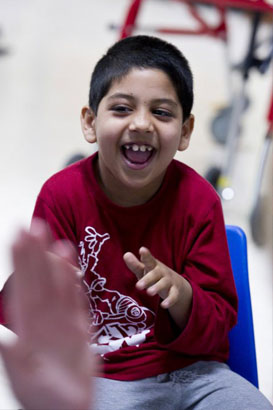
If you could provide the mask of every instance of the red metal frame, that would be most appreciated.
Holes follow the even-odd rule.
[[[208,35],[226,40],[227,28],[226,26],[225,9],[222,5],[217,5],[216,8],[219,14],[219,23],[216,25],[210,25],[202,18],[195,5],[193,1],[181,0],[176,0],[187,5],[189,12],[198,24],[198,28],[192,30],[179,28],[161,27],[156,28],[155,31],[159,33],[171,34],[194,35]],[[124,22],[121,28],[120,35],[120,39],[125,38],[133,34],[133,32],[136,28],[136,22],[139,11],[141,6],[142,6],[143,0],[132,0],[130,5]]]
[[[215,4],[213,5],[228,7],[246,9],[255,11],[266,12],[273,12],[273,8],[272,1],[270,0],[198,0],[198,3],[211,4]],[[192,2],[196,2],[194,1],[192,0]]]
[[[227,36],[226,9],[230,7],[237,8],[241,8],[255,11],[266,12],[273,12],[273,6],[269,4],[269,0],[200,0],[196,1],[190,0],[175,0],[186,5],[190,13],[198,24],[198,28],[192,30],[179,28],[159,27],[154,30],[159,33],[172,34],[197,35],[207,35],[222,39],[222,40],[226,41]],[[121,28],[120,35],[120,39],[130,36],[136,28],[136,21],[141,5],[143,4],[143,0],[132,0],[130,5],[124,22]],[[198,10],[196,3],[202,3],[212,5],[214,5],[219,15],[219,23],[216,25],[210,25],[203,19]]]
[[[128,10],[127,15],[121,29],[120,35],[120,39],[126,38],[126,37],[130,36],[135,28],[135,24],[136,20],[142,1],[143,0],[133,0],[130,5]]]

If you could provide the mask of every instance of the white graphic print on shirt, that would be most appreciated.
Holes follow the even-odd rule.
[[[89,226],[85,228],[87,234],[84,239],[79,244],[80,252],[79,261],[81,268],[84,274],[88,269],[92,274],[92,280],[90,284],[84,279],[84,283],[87,288],[87,292],[90,309],[90,315],[92,319],[92,323],[90,327],[91,341],[91,345],[97,353],[102,355],[108,352],[117,350],[123,346],[136,346],[142,343],[146,340],[146,335],[150,330],[154,322],[155,313],[146,307],[141,306],[132,298],[122,294],[117,291],[108,289],[106,286],[107,279],[96,272],[96,267],[99,262],[99,255],[103,245],[111,236],[107,233],[100,235],[93,227]],[[95,326],[95,331],[92,327]]]

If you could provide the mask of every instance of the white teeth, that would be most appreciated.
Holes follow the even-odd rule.
[[[152,151],[153,148],[150,146],[142,145],[140,146],[136,144],[131,145],[127,144],[126,145],[125,143],[124,148],[128,150],[129,149],[131,149],[136,152],[140,150],[141,152],[145,152],[146,150],[151,151]]]

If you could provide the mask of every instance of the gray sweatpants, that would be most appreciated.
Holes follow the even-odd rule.
[[[183,369],[153,377],[134,381],[119,381],[101,378],[95,378],[95,397],[94,410],[206,410],[272,410],[273,406],[254,386],[238,375],[230,370],[228,366],[222,363],[214,362],[199,362]]]

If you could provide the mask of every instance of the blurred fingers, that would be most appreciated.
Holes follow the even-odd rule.
[[[45,249],[49,248],[49,247],[53,240],[53,238],[49,228],[46,222],[43,220],[39,218],[34,218],[31,222],[31,224],[29,232],[32,236],[37,238],[43,247]]]
[[[40,243],[40,237],[35,236],[24,230],[20,230],[12,247],[12,258],[15,271],[13,277],[10,296],[13,308],[11,313],[15,316],[10,320],[14,321],[16,331],[20,334],[22,327],[31,326],[29,318],[34,308],[34,312],[38,308],[42,294],[47,291],[47,288],[43,273],[47,266],[47,262],[42,251],[44,244],[44,238],[43,236]]]
[[[73,265],[78,266],[78,255],[76,250],[73,244],[67,240],[58,240],[51,245],[50,250],[53,253],[64,259],[68,262]],[[76,268],[75,272],[80,270],[78,269],[80,268]],[[77,276],[82,276],[79,272]]]

